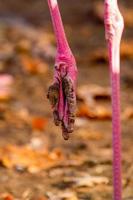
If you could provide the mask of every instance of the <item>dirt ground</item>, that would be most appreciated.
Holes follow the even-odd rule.
[[[9,85],[5,80],[6,90],[0,93],[0,200],[112,200],[112,144],[111,121],[110,85],[106,46],[104,36],[104,27],[102,21],[102,12],[101,1],[77,0],[59,1],[66,32],[69,42],[77,61],[78,69],[78,78],[77,97],[78,101],[77,108],[77,115],[75,129],[69,141],[64,141],[61,135],[61,130],[53,124],[51,109],[48,101],[46,97],[47,89],[52,80],[55,50],[56,52],[56,45],[46,0],[34,2],[30,0],[21,2],[14,0],[10,1],[5,0],[0,2],[0,34],[1,40],[0,59],[0,74],[10,75],[11,79]],[[121,78],[122,148],[123,200],[133,200],[133,150],[132,146],[133,136],[133,72],[132,68],[133,60],[133,47],[132,15],[133,4],[132,1],[121,1],[121,5],[125,15],[126,25],[123,38],[121,57]]]

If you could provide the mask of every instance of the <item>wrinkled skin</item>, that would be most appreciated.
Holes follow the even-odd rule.
[[[71,53],[67,55],[59,54],[57,55],[54,70],[54,80],[53,84],[49,87],[47,97],[49,100],[53,110],[53,116],[55,125],[57,126],[61,125],[62,129],[62,134],[64,139],[67,140],[69,139],[69,134],[73,132],[74,128],[75,117],[76,103],[76,99],[75,88],[77,76],[77,69],[76,65],[75,60],[72,54]]]

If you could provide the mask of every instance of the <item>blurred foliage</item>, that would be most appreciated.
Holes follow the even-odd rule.
[[[70,141],[64,142],[61,137],[60,130],[52,123],[51,109],[47,101],[46,96],[47,87],[52,80],[54,59],[56,48],[56,44],[48,8],[47,1],[40,0],[36,1],[30,0],[5,0],[0,2],[0,111],[0,199],[3,200],[101,200],[112,200],[112,162],[111,129],[111,92],[109,80],[108,59],[107,51],[104,37],[103,14],[103,1],[93,0],[59,0],[59,2],[67,36],[77,61],[79,74],[77,93],[77,117],[75,127],[75,133],[71,135]],[[123,154],[123,200],[129,200],[133,199],[133,183],[132,176],[133,172],[132,143],[133,135],[132,131],[133,127],[133,97],[132,93],[133,85],[133,72],[132,68],[133,60],[133,2],[121,0],[119,4],[125,20],[125,28],[121,48],[121,74],[122,130],[123,142],[122,146]]]

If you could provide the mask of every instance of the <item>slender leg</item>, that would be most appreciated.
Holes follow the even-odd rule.
[[[57,48],[59,53],[63,53],[67,51],[67,52],[69,51],[70,53],[70,50],[66,37],[64,29],[63,24],[61,17],[57,0],[48,0],[48,3],[49,7],[52,20],[54,31],[56,38],[57,44]]]
[[[58,5],[57,0],[47,0],[48,2],[52,20],[57,43],[57,53],[55,61],[54,74],[54,80],[53,84],[49,87],[48,94],[47,96],[52,106],[53,110],[53,114],[55,125],[57,125],[57,127],[60,123],[62,127],[62,133],[65,140],[69,139],[69,133],[73,132],[75,116],[76,100],[75,90],[76,86],[77,72],[77,68],[75,60],[68,43],[66,37],[61,17]]]
[[[123,18],[120,12],[118,7],[117,0],[105,0],[105,24],[106,38],[108,45],[109,56],[110,70],[111,77],[112,95],[112,112],[113,120],[112,118],[113,134],[113,169],[114,189],[114,200],[121,200],[122,198],[122,191],[121,170],[121,138],[120,117],[120,43],[123,30],[124,26]]]

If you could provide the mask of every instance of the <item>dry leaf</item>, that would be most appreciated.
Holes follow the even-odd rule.
[[[107,119],[111,119],[112,115],[111,113],[111,109],[101,106],[97,106],[96,103],[92,108],[92,105],[90,109],[88,105],[84,103],[85,104],[82,104],[78,107],[77,114],[78,117],[85,117],[91,119],[98,119],[102,120]]]
[[[76,193],[71,191],[65,191],[61,192],[63,191],[59,192],[56,191],[56,193],[48,192],[47,191],[47,196],[48,196],[50,200],[78,200]]]
[[[109,182],[108,178],[106,177],[94,176],[86,175],[82,177],[77,177],[72,180],[75,181],[77,187],[94,187],[95,185],[102,184],[108,184]]]
[[[108,99],[106,100],[110,99],[111,93],[111,92],[110,88],[106,87],[104,87],[96,85],[92,84],[94,85],[83,85],[79,87],[78,86],[77,92],[77,96],[78,98],[84,100],[82,101],[86,102],[90,104],[93,104],[94,101],[98,99],[102,99],[104,100]]]
[[[15,49],[17,53],[29,53],[31,50],[31,41],[25,38],[26,39],[22,39],[19,41],[18,42],[15,47]]]
[[[17,113],[16,113],[18,118],[19,118],[23,121],[29,124],[31,123],[31,117],[28,109],[23,107],[21,109],[20,107]]]
[[[133,47],[132,49],[133,45],[133,40],[125,40],[127,41],[122,41],[121,48],[121,58],[124,59],[133,59]]]
[[[45,149],[37,150],[33,150],[31,147],[27,146],[23,146],[19,147],[19,146],[8,145],[8,146],[0,148],[0,161],[3,165],[4,166],[8,168],[14,168],[14,167],[18,169],[27,169],[29,172],[34,173],[50,168],[57,165],[61,163],[64,158],[64,157],[61,151],[57,149],[53,150],[54,151],[49,152]]]
[[[22,64],[22,66],[24,70],[25,71],[32,74],[45,73],[48,71],[48,65],[40,60],[39,58],[31,57],[27,55],[21,55],[20,58],[20,60]]]
[[[99,132],[91,131],[84,128],[77,130],[76,133],[78,137],[82,140],[98,140],[103,139],[103,133]]]
[[[90,110],[87,104],[82,104],[78,107],[77,114],[75,114],[79,117],[85,117],[93,119],[95,118],[95,116],[93,112],[93,111]]]
[[[133,107],[131,106],[132,107],[127,107],[123,113],[122,118],[126,120],[128,119],[132,119],[133,117]]]
[[[91,62],[102,63],[107,63],[108,61],[108,52],[106,48],[98,48],[94,50],[93,50],[90,55],[90,60]]]
[[[3,200],[14,200],[14,197],[10,194],[2,194],[1,196],[0,194],[0,199]]]
[[[88,125],[88,120],[86,119],[82,119],[84,118],[77,117],[75,122],[75,126],[78,127],[86,127],[84,126]]]
[[[44,197],[39,197],[34,200],[48,200],[48,198]]]
[[[35,129],[42,131],[44,130],[48,122],[48,119],[41,117],[34,117],[32,120],[32,128]]]
[[[97,119],[102,119],[100,120],[105,119],[111,119],[112,117],[111,108],[107,107],[100,106],[96,106],[95,114]]]

